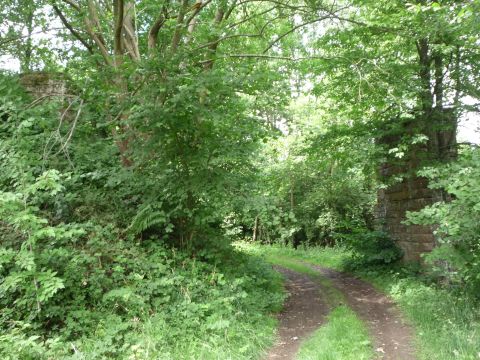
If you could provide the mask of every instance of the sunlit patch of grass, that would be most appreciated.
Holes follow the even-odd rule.
[[[277,244],[267,245],[269,246],[243,242],[239,242],[235,245],[248,253],[266,256],[271,256],[276,255],[318,264],[329,268],[341,270],[344,266],[345,261],[350,257],[351,253],[346,249],[342,247],[309,247],[301,246],[296,249],[290,247]]]

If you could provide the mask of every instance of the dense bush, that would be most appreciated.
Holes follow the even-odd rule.
[[[82,356],[86,358],[129,358],[134,355],[143,358],[175,358],[181,353],[193,358],[203,351],[201,344],[221,350],[223,342],[244,343],[245,331],[259,330],[257,341],[239,346],[235,358],[247,357],[271,336],[271,323],[260,318],[278,308],[282,300],[278,277],[262,263],[235,252],[227,246],[193,254],[167,248],[157,239],[143,241],[141,245],[127,240],[114,226],[101,226],[90,223],[54,225],[42,216],[34,198],[57,195],[62,189],[59,172],[50,171],[42,175],[22,193],[0,192],[0,210],[2,235],[2,246],[0,250],[0,301],[1,309],[0,326],[3,332],[0,343],[0,353],[4,359],[36,359],[54,357]]]
[[[386,233],[378,231],[372,231],[368,232],[362,231],[355,231],[351,234],[345,235],[342,240],[344,246],[351,251],[351,257],[349,260],[349,267],[362,267],[376,265],[382,265],[391,264],[399,260],[403,254],[400,248],[395,243]]]
[[[230,245],[220,226],[214,224],[228,209],[218,197],[218,203],[185,204],[186,185],[179,183],[178,177],[187,178],[180,170],[175,173],[170,167],[180,167],[169,158],[153,162],[138,160],[143,166],[135,169],[122,167],[114,141],[103,131],[95,130],[103,120],[89,104],[72,103],[70,107],[83,116],[75,128],[71,113],[58,113],[66,105],[59,101],[34,101],[20,88],[13,77],[0,76],[0,260],[0,358],[5,359],[102,359],[243,358],[256,357],[273,337],[275,323],[270,313],[279,308],[283,297],[279,277],[264,263],[236,252]],[[218,165],[212,167],[218,176],[214,181],[197,172],[191,159],[189,188],[195,202],[205,195],[204,180],[213,186],[228,186],[216,167],[224,167],[226,163],[221,155],[209,157]],[[192,226],[194,217],[196,228],[209,230],[190,234],[190,248],[179,248],[171,227],[182,222]],[[246,159],[253,139],[249,136],[241,156]],[[221,132],[222,123],[217,119],[208,129]],[[151,222],[148,217],[164,217],[163,222]],[[227,161],[239,161],[233,153]],[[217,134],[222,143],[228,139]]]

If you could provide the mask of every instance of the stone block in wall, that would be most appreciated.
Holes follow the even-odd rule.
[[[67,94],[67,82],[65,76],[60,73],[38,72],[31,73],[25,73],[20,75],[20,82],[27,92],[31,94],[34,98],[51,97],[64,99]]]
[[[410,193],[407,188],[403,188],[401,191],[393,192],[387,192],[389,200],[392,201],[399,201],[407,199],[409,199],[410,195]]]

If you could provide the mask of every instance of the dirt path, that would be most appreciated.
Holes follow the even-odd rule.
[[[369,330],[378,359],[387,360],[416,360],[413,344],[413,331],[403,320],[398,309],[391,299],[375,290],[372,285],[347,274],[317,266],[305,264],[316,270],[323,276],[331,281],[333,286],[343,293],[349,306],[365,323]],[[279,315],[280,324],[279,329],[279,340],[267,355],[266,360],[285,359],[294,360],[301,343],[305,339],[324,323],[331,308],[328,304],[320,283],[303,274],[280,267],[274,267],[286,277],[286,287],[289,294],[284,309]]]
[[[281,359],[294,359],[300,345],[301,341],[305,339],[324,323],[326,316],[330,310],[328,305],[322,294],[320,284],[312,280],[306,275],[299,273],[280,267],[274,267],[286,277],[286,288],[289,295],[283,310],[279,315],[280,324],[278,333],[279,339],[275,345],[269,352],[266,359],[270,360]]]
[[[348,304],[366,324],[374,343],[374,348],[379,355],[379,359],[390,360],[412,360],[416,359],[413,343],[413,331],[404,321],[398,309],[391,299],[375,290],[372,285],[365,282],[350,275],[317,266],[311,266],[331,281],[335,287],[341,291],[345,296]]]

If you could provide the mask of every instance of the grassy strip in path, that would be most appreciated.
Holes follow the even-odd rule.
[[[384,267],[382,268],[371,268],[354,271],[357,275],[375,285],[378,289],[392,297],[415,329],[418,352],[420,360],[480,360],[480,310],[475,301],[447,290],[429,284],[407,269],[402,267]],[[342,248],[323,248],[319,247],[295,250],[278,246],[260,246],[254,245],[250,251],[266,255],[269,259],[273,256],[285,256],[342,271],[342,265],[351,255]]]
[[[364,324],[348,306],[344,305],[344,298],[342,293],[334,287],[331,282],[316,271],[305,265],[291,258],[274,254],[267,254],[266,259],[272,263],[307,275],[313,280],[319,282],[326,293],[326,299],[328,303],[333,309],[327,318],[328,322],[315,331],[313,335],[302,343],[297,358],[299,360],[364,360],[373,359],[375,355],[371,346],[368,332]]]
[[[300,360],[369,360],[375,357],[371,345],[366,328],[353,311],[348,307],[343,305],[334,309],[328,316],[328,323],[324,326],[320,327],[313,335],[302,344],[297,359]]]

